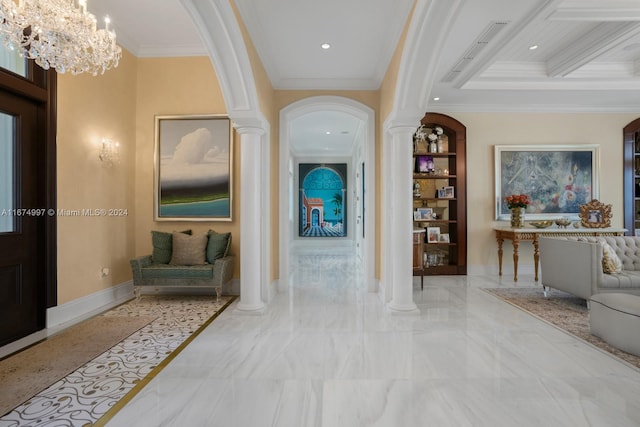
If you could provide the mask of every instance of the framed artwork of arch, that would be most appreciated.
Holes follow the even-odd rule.
[[[347,163],[299,163],[299,237],[347,237]]]

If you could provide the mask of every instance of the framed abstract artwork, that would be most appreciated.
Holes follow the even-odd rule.
[[[299,163],[299,237],[347,237],[347,163]]]
[[[159,221],[232,221],[233,134],[230,119],[224,115],[190,115],[188,116],[155,116],[155,197],[154,220]]]
[[[506,196],[516,194],[527,194],[532,201],[525,211],[526,219],[553,219],[562,216],[574,220],[579,218],[580,206],[598,197],[599,145],[495,145],[495,219],[508,221],[510,213],[505,200]]]

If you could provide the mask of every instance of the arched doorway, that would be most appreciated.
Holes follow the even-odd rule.
[[[375,167],[375,113],[370,107],[348,98],[333,96],[320,96],[309,98],[293,103],[280,111],[280,171],[279,182],[280,202],[279,211],[280,223],[279,256],[280,286],[288,286],[290,269],[289,262],[292,244],[299,239],[300,212],[306,209],[310,219],[314,209],[301,203],[298,210],[299,200],[297,177],[299,164],[309,159],[320,162],[335,159],[346,162],[349,171],[347,189],[344,196],[354,203],[346,203],[347,217],[353,217],[352,225],[347,223],[346,240],[352,241],[355,249],[362,260],[363,272],[367,288],[371,293],[377,290],[375,278]],[[356,139],[357,143],[345,158],[344,152],[337,156],[332,152],[309,155],[296,142],[296,126],[315,114],[327,114],[348,117],[358,123]],[[325,237],[330,240],[337,237]],[[312,144],[317,149],[319,144]]]

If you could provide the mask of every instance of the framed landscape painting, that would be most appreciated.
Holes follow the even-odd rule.
[[[233,137],[230,119],[222,115],[194,115],[190,116],[155,116],[155,207],[154,218],[158,221],[232,221],[232,169]]]
[[[532,201],[525,211],[526,219],[552,219],[565,216],[570,219],[579,219],[580,206],[598,197],[599,145],[495,145],[495,203],[497,220],[508,220],[510,213],[504,198],[514,194],[527,194]]]

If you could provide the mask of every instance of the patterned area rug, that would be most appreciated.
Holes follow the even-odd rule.
[[[571,294],[551,289],[545,299],[540,287],[536,288],[487,288],[483,290],[571,334],[635,366],[640,368],[640,357],[630,354],[611,346],[596,336],[591,335],[586,301]]]
[[[101,354],[138,330],[152,322],[157,317],[147,316],[134,318],[121,316],[97,316],[69,328],[39,343],[0,361],[0,415],[5,414],[46,388]]]
[[[215,319],[236,297],[221,297],[219,302],[210,296],[163,296],[145,295],[138,301],[133,300],[117,307],[101,316],[126,318],[133,322],[138,318],[156,318],[151,322],[71,373],[35,395],[27,401],[0,418],[0,427],[29,426],[83,426],[100,424],[101,418],[108,419],[112,409],[116,410],[120,401],[130,399],[147,381],[147,377],[152,376],[174,357],[203,329]]]

